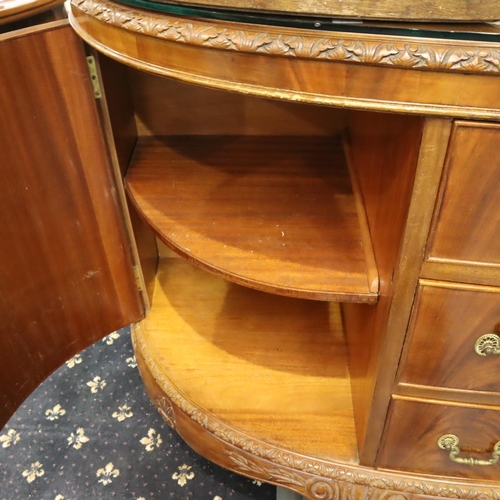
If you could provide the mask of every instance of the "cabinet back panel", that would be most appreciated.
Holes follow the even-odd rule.
[[[137,71],[130,70],[136,114],[136,119],[139,135],[269,135],[336,135],[344,128],[346,112],[338,109],[278,101],[220,91],[183,83]]]

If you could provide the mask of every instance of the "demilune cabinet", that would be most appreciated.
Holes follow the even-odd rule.
[[[494,28],[443,35],[443,31],[320,31],[208,19],[203,15],[148,11],[102,0],[73,0],[69,21],[0,37],[1,108],[8,119],[1,121],[2,179],[1,251],[2,313],[8,320],[2,334],[2,350],[11,392],[5,395],[4,419],[57,364],[111,330],[133,322],[133,342],[145,387],[164,419],[200,454],[236,472],[297,491],[311,499],[413,499],[434,498],[497,499],[500,493],[500,212],[497,201],[500,194],[500,35]],[[86,58],[96,73],[90,78]]]

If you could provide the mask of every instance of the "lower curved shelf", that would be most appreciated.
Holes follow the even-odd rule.
[[[451,479],[381,471],[359,465],[345,349],[337,305],[275,296],[232,284],[192,266],[181,258],[163,258],[160,262],[151,310],[146,319],[133,327],[133,340],[139,368],[149,395],[167,423],[176,429],[191,447],[210,460],[241,474],[291,489],[313,499],[408,500],[412,498],[456,498],[486,500],[499,498],[498,489],[490,483],[455,478]]]

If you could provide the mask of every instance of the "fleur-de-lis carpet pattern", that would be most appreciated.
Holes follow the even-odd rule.
[[[132,350],[129,329],[125,328],[111,334],[71,359],[40,386],[14,415],[0,434],[0,499],[5,500],[88,500],[92,499],[145,500],[157,499],[168,500],[267,500],[276,498],[276,488],[239,476],[208,462],[193,451],[165,424],[145,393]]]

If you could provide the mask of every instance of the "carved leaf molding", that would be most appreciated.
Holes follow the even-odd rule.
[[[336,481],[376,489],[380,492],[390,490],[401,493],[422,495],[453,499],[474,500],[500,500],[499,494],[494,489],[461,487],[435,482],[427,483],[419,480],[401,479],[386,475],[377,475],[370,471],[363,473],[347,467],[339,466],[304,457],[289,450],[274,447],[251,437],[226,425],[221,421],[197,407],[192,403],[172,384],[155,363],[155,359],[145,339],[142,334],[140,325],[134,325],[133,341],[135,348],[139,350],[150,372],[158,384],[171,401],[174,404],[194,421],[218,438],[250,454],[268,461],[272,464]],[[298,475],[291,475],[298,481],[302,481]],[[282,476],[282,484],[295,484],[291,482],[287,483]],[[319,499],[330,497],[312,496]]]
[[[169,399],[163,396],[158,396],[155,401],[155,405],[164,420],[172,429],[176,430],[176,423],[174,410],[171,403]]]
[[[268,55],[382,65],[395,67],[470,72],[477,73],[500,73],[500,47],[491,46],[468,46],[458,41],[456,47],[433,41],[426,43],[421,40],[410,42],[406,39],[390,41],[370,40],[366,36],[361,40],[357,39],[351,34],[345,34],[344,38],[328,37],[319,37],[314,34],[303,34],[299,35],[261,31],[263,27],[255,28],[245,25],[240,29],[216,26],[207,22],[187,20],[153,12],[136,10],[104,0],[72,0],[72,4],[81,11],[105,23],[137,33],[170,41],[209,48],[250,53],[263,53]]]

